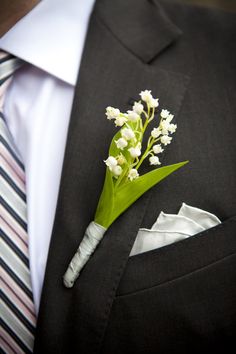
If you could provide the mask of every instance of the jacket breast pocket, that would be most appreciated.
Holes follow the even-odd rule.
[[[133,256],[129,258],[123,275],[117,290],[117,296],[129,294],[153,287],[183,276],[198,270],[233,254],[236,250],[236,216],[228,219],[217,226],[190,237],[186,239],[161,248],[156,249]]]
[[[230,353],[235,342],[236,324],[236,218],[234,217],[213,228],[174,244],[131,257],[128,262],[113,303],[103,343],[102,353],[107,354],[112,349],[113,354],[147,354],[165,354],[169,353],[178,354],[198,354],[202,352],[211,353]]]
[[[154,354],[158,353],[163,354],[171,353],[175,354],[224,353],[231,353],[235,343],[236,329],[236,254],[236,218],[234,217],[215,227],[179,242],[129,258],[126,268],[119,285],[112,307],[101,353],[126,354]]]

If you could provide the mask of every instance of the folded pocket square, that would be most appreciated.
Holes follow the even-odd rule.
[[[187,204],[183,203],[177,215],[175,214],[166,214],[161,212],[156,221],[150,229],[140,228],[130,254],[131,256],[165,246],[172,243],[179,241],[194,235],[217,225],[222,222],[214,215],[201,209],[189,206]]]

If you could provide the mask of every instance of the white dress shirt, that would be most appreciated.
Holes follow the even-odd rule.
[[[4,106],[4,112],[6,120],[20,154],[25,165],[27,197],[29,245],[29,252],[32,282],[36,311],[38,312],[49,246],[55,215],[68,128],[74,93],[74,89],[78,73],[90,16],[95,0],[43,0],[0,39],[0,48],[21,58],[28,62],[16,72],[6,94]]]

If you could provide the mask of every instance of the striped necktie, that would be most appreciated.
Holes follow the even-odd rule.
[[[1,225],[0,229],[1,239],[1,301],[0,305],[1,319],[0,337],[1,339],[1,352],[9,354],[14,353],[32,353],[33,349],[36,321],[29,267],[26,203],[25,178],[25,173],[21,158],[16,148],[12,137],[6,123],[3,112],[3,104],[4,94],[14,72],[22,63],[19,59],[0,51],[0,162],[0,198],[1,202],[0,207],[0,219]]]

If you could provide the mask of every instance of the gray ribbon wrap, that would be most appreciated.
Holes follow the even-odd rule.
[[[71,261],[63,278],[63,282],[66,287],[69,288],[73,287],[74,283],[79,276],[82,269],[88,261],[103,237],[107,229],[96,223],[93,220],[88,226],[85,232],[85,234],[80,244],[78,249]]]

